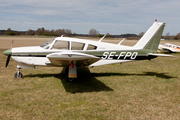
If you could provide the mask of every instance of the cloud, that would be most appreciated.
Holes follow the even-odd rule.
[[[88,30],[92,28],[99,29],[100,33],[110,31],[109,33],[115,34],[119,34],[120,32],[125,33],[134,33],[138,34],[139,32],[146,31],[151,24],[153,23],[154,19],[168,23],[167,27],[170,33],[177,33],[178,31],[177,25],[180,19],[179,16],[180,15],[179,11],[180,1],[176,0],[170,0],[172,1],[164,0],[165,1],[159,0],[151,0],[153,1],[145,0],[136,0],[138,1],[130,0],[115,0],[111,1],[107,0],[71,0],[67,1],[51,0],[52,1],[46,0],[32,0],[28,1],[20,0],[2,0],[0,6],[0,10],[1,12],[0,19],[4,24],[0,24],[0,29],[6,29],[9,27],[13,26],[17,29],[24,30],[35,28],[42,27],[42,26],[49,29],[55,29],[61,27],[72,29],[72,31],[79,33],[88,33]],[[172,25],[174,27],[172,30]]]

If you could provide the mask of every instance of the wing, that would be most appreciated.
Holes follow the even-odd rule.
[[[46,63],[46,64],[51,65],[65,67],[67,67],[71,64],[72,60],[74,64],[78,67],[84,66],[88,66],[99,60],[100,60],[100,58],[95,56],[82,53],[76,52],[71,52],[67,51],[69,52],[64,52],[54,53],[47,55],[47,57],[50,61],[50,63]]]
[[[174,52],[172,48],[164,47],[161,48],[161,49],[166,51],[173,52]]]

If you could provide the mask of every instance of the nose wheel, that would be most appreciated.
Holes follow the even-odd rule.
[[[17,71],[14,76],[15,79],[22,79],[23,78],[23,74],[20,72],[20,68],[18,68]]]

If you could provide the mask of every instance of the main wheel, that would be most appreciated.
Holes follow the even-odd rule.
[[[68,80],[68,76],[69,68],[67,66],[65,69],[65,76],[67,82]]]
[[[68,78],[68,82],[72,82],[76,79],[73,78]]]
[[[14,78],[17,78],[15,79],[19,78],[23,78],[23,76],[21,72],[16,72],[14,76]]]

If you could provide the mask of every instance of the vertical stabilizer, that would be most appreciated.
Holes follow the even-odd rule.
[[[136,44],[134,47],[137,48],[143,49],[147,49],[153,51],[157,51],[160,41],[165,25],[165,23],[158,22],[154,22],[153,24],[143,36]]]

